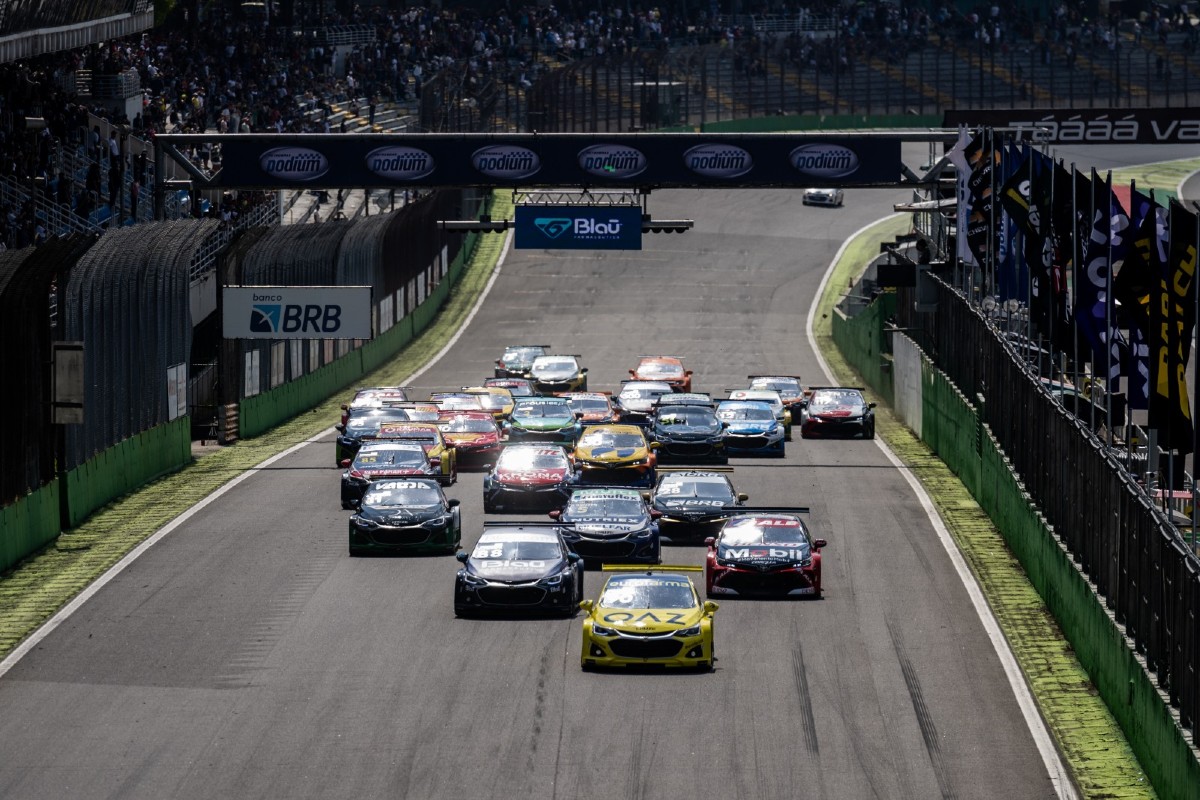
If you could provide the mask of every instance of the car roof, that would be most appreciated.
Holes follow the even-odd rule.
[[[667,583],[671,583],[695,589],[691,579],[685,575],[679,575],[663,572],[631,572],[611,575],[605,583],[605,590],[610,586],[626,582],[640,582],[652,579]]]

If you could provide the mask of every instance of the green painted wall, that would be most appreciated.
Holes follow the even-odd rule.
[[[891,404],[894,399],[894,385],[891,370],[890,348],[883,333],[884,321],[895,314],[896,295],[890,291],[879,295],[875,301],[857,316],[848,317],[835,307],[832,317],[832,334],[835,343],[857,372],[861,374],[877,395],[885,402]]]
[[[61,533],[59,499],[59,481],[53,480],[48,484],[0,509],[0,572],[9,569],[26,556],[53,541]]]

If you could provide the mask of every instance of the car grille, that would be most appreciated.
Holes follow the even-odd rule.
[[[796,571],[789,572],[755,572],[731,572],[717,578],[718,585],[743,593],[784,594],[794,589],[810,587],[810,583],[805,573]]]
[[[610,648],[616,656],[624,658],[669,658],[677,656],[683,645],[679,641],[672,639],[660,639],[640,640],[620,638],[609,641]]]
[[[415,544],[425,542],[429,537],[429,531],[418,528],[398,528],[392,529],[380,528],[372,532],[371,538],[380,545],[394,545]]]
[[[546,591],[540,587],[532,586],[515,586],[509,587],[492,585],[479,589],[478,594],[481,601],[487,604],[509,606],[536,605],[543,601],[546,595]]]
[[[766,446],[770,443],[768,437],[764,435],[730,435],[726,442],[727,446],[745,448],[761,448]]]
[[[712,445],[706,442],[689,442],[667,441],[662,443],[664,450],[673,455],[703,456],[710,455],[713,451]]]
[[[603,542],[584,539],[571,544],[571,549],[584,558],[616,558],[630,556],[635,552],[635,545],[627,541]]]

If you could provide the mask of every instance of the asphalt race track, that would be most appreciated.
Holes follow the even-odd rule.
[[[784,460],[735,459],[734,483],[758,505],[809,505],[813,531],[826,539],[823,601],[722,601],[716,628],[717,669],[711,674],[581,673],[579,619],[456,620],[452,612],[453,558],[349,558],[331,435],[261,470],[197,513],[116,577],[0,679],[0,798],[517,798],[841,797],[846,798],[1049,798],[1056,791],[989,637],[918,498],[875,442],[802,440],[797,436]],[[777,370],[820,381],[818,363],[805,337],[806,315],[829,262],[845,238],[910,196],[906,190],[855,190],[843,209],[804,208],[795,192],[677,192],[652,195],[655,216],[697,220],[690,234],[649,236],[641,253],[511,251],[485,305],[448,355],[417,379],[421,389],[456,388],[487,377],[503,343],[533,341],[584,356],[593,389],[614,388],[641,352],[685,355],[698,390],[720,393],[756,371]],[[464,473],[450,495],[462,498],[466,546],[482,529],[481,475]],[[664,547],[665,562],[701,564],[703,548]],[[588,572],[586,594],[595,598],[603,575]]]

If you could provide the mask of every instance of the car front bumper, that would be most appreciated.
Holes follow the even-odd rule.
[[[453,552],[460,540],[451,525],[443,525],[439,528],[430,529],[420,526],[395,526],[379,525],[374,528],[363,528],[350,521],[349,526],[349,546],[352,551],[364,553],[371,552],[390,553],[425,554]]]
[[[623,636],[601,637],[593,633],[590,624],[585,623],[583,634],[581,657],[582,666],[590,668],[609,668],[652,665],[673,668],[697,668],[713,662],[713,646],[712,627],[703,626],[699,635],[688,637],[673,636],[655,637]]]

